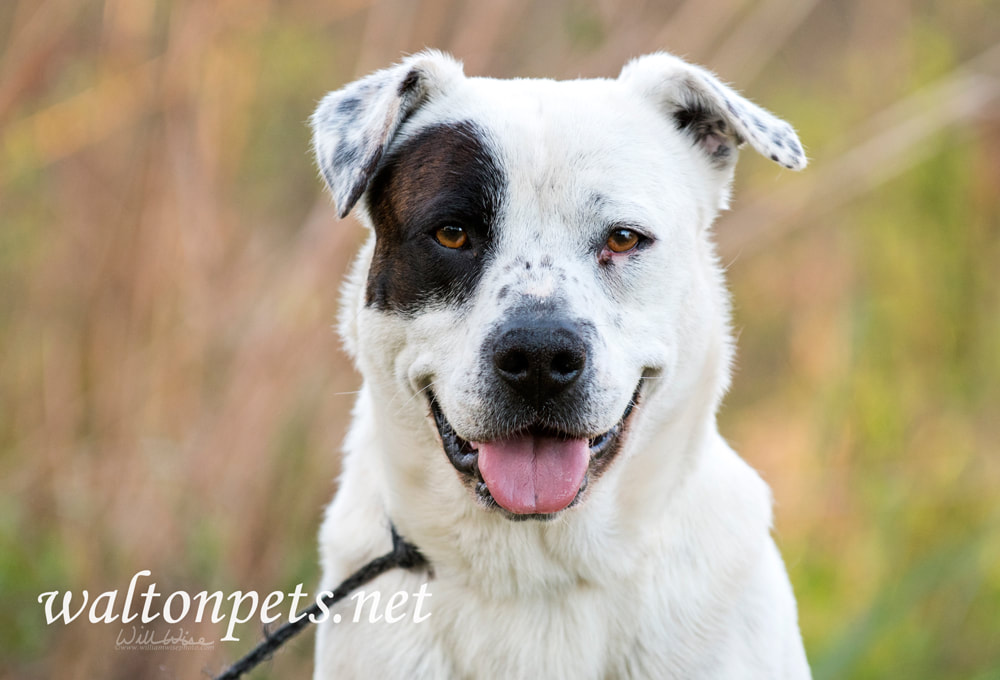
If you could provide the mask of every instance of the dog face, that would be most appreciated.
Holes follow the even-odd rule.
[[[791,127],[729,90],[708,73],[663,53],[632,61],[615,80],[544,81],[465,78],[457,62],[428,51],[327,95],[312,118],[316,156],[342,218],[358,203],[360,218],[373,232],[348,286],[342,330],[390,429],[410,434],[385,447],[413,477],[428,469],[449,469],[449,483],[478,505],[511,519],[548,518],[583,501],[607,468],[636,448],[640,404],[655,399],[664,418],[708,387],[713,405],[724,391],[729,357],[727,300],[708,231],[717,211],[726,206],[737,147],[744,142],[790,169],[805,167],[805,156]]]

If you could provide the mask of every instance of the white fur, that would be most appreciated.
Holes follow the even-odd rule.
[[[730,449],[716,431],[715,412],[726,387],[732,352],[727,294],[710,235],[710,224],[728,198],[735,154],[723,164],[709,156],[725,138],[696,143],[670,117],[694,100],[725,118],[733,146],[744,140],[793,168],[806,164],[796,139],[771,148],[768,133],[753,130],[752,114],[770,130],[794,137],[790,127],[722,86],[708,73],[663,53],[636,60],[615,80],[544,81],[465,78],[447,56],[426,52],[377,75],[382,88],[364,89],[365,115],[338,122],[332,109],[356,84],[328,96],[314,117],[317,153],[328,181],[367,182],[354,168],[334,168],[328,157],[341,137],[381,155],[433,123],[470,120],[487,131],[509,181],[496,254],[468,306],[460,311],[443,305],[406,317],[365,307],[365,278],[374,247],[374,235],[362,251],[345,286],[342,332],[364,378],[347,441],[340,487],[321,528],[322,588],[331,589],[358,566],[389,549],[389,521],[429,559],[433,573],[391,571],[366,590],[415,592],[428,582],[427,621],[371,624],[352,622],[353,602],[335,609],[345,620],[319,626],[315,679],[499,678],[809,678],[790,585],[770,533],[771,499],[764,481]],[[609,469],[588,487],[584,501],[548,521],[513,522],[478,505],[444,455],[422,389],[431,383],[444,413],[463,438],[475,440],[484,408],[479,350],[486,333],[509,309],[496,296],[504,285],[520,294],[559,300],[573,317],[587,318],[598,330],[592,357],[597,374],[586,417],[595,434],[618,421],[644,371],[652,368],[624,447]],[[641,224],[657,243],[611,286],[597,278],[587,244],[611,222]],[[396,86],[417,68],[422,95],[393,100]],[[512,262],[538,263],[549,255],[556,267],[504,270]],[[333,186],[341,214],[351,189]],[[363,195],[358,217],[372,227]],[[595,207],[595,192],[608,199]]]

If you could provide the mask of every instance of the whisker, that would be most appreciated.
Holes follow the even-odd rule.
[[[404,407],[405,408],[412,401],[420,395],[425,391],[430,389],[434,384],[433,382],[429,382],[429,383],[419,390],[412,395],[396,409],[396,415],[398,415]],[[396,393],[402,392],[402,389]]]

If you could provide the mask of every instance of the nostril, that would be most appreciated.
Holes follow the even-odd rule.
[[[511,348],[496,355],[494,360],[496,368],[503,373],[512,378],[517,378],[526,376],[530,369],[530,358],[527,353],[517,348]]]
[[[567,379],[576,375],[583,367],[585,359],[585,355],[581,352],[567,351],[556,352],[551,361],[550,367],[553,374],[558,378]]]

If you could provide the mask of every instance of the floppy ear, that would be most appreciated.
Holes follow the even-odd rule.
[[[310,119],[313,135],[313,146],[318,165],[332,193],[339,217],[345,217],[361,196],[372,178],[385,151],[405,119],[450,83],[464,76],[461,64],[445,54],[432,50],[427,50],[408,58],[398,65],[376,72],[325,96]]]
[[[719,169],[731,166],[736,157],[735,149],[746,141],[762,155],[790,169],[801,170],[806,166],[807,160],[794,129],[787,123],[739,95],[706,70],[666,53],[661,52],[634,59],[623,68],[618,80],[636,89],[642,96],[653,99],[662,110],[673,118],[678,128],[688,133]]]

